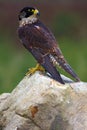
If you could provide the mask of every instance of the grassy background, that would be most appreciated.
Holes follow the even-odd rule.
[[[63,5],[62,7],[62,4],[59,11],[58,12],[56,6],[61,6],[58,4],[46,4],[48,3],[40,4],[36,3],[36,6],[40,9],[42,14],[41,17],[42,21],[44,21],[51,29],[54,33],[61,49],[65,57],[69,63],[75,71],[83,81],[87,81],[87,68],[86,70],[87,62],[87,27],[86,22],[87,24],[87,18],[85,14],[87,14],[86,10],[84,14],[84,10],[79,10],[76,6],[77,11],[73,8],[71,11],[70,8],[67,12],[67,7]],[[24,76],[28,69],[34,66],[35,66],[36,62],[35,60],[27,50],[23,47],[22,46],[18,38],[17,33],[18,21],[17,17],[19,9],[25,6],[22,4],[24,3],[20,2],[10,3],[2,2],[0,5],[1,6],[0,10],[1,19],[0,28],[0,93],[13,91],[13,89],[20,81]],[[62,73],[68,76],[70,76],[69,75],[61,70],[58,70]],[[49,11],[53,11],[52,12],[51,16],[49,12],[45,13],[48,9],[49,7]],[[34,1],[31,5],[35,5]],[[26,1],[25,5],[27,5]],[[45,10],[44,12],[44,8],[45,6]]]

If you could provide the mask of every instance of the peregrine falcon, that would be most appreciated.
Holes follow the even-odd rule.
[[[70,66],[65,59],[60,49],[54,36],[50,30],[39,20],[39,12],[36,8],[30,7],[24,7],[20,12],[18,18],[19,16],[19,23],[18,34],[20,39],[22,43],[25,47],[35,58],[40,65],[50,74],[53,79],[63,84],[64,84],[64,82],[59,73],[56,67],[57,65],[64,69],[67,72],[77,81],[80,81],[79,77],[77,75]]]

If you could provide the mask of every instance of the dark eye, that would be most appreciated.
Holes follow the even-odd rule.
[[[22,18],[26,18],[34,14],[34,11],[35,9],[31,7],[24,7],[20,12],[19,17],[18,15],[19,19],[20,21]]]
[[[26,18],[33,14],[32,9],[31,11],[30,9],[26,11],[26,15],[25,16]]]
[[[32,12],[34,12],[34,9],[32,9]]]

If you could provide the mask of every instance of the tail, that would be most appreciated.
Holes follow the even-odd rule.
[[[71,67],[64,58],[63,55],[59,55],[61,56],[55,56],[55,58],[59,65],[60,66],[67,72],[74,78],[77,80],[75,81],[80,81],[80,79]]]

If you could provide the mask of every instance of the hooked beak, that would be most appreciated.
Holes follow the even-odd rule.
[[[40,15],[40,13],[36,8],[34,11],[35,16],[36,15]]]

